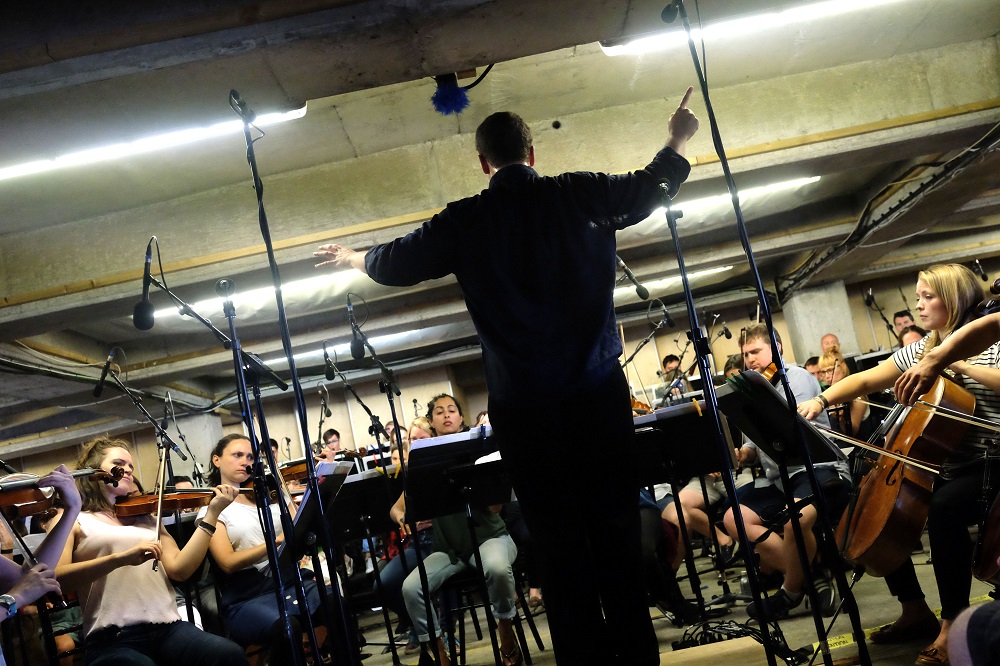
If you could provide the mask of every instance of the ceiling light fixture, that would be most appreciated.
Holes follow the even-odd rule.
[[[745,36],[766,30],[833,17],[857,11],[897,3],[904,0],[829,0],[823,2],[813,3],[762,14],[758,14],[706,24],[703,29],[692,28],[692,37],[696,42],[703,39],[707,42]],[[674,29],[630,40],[621,44],[599,44],[607,56],[634,55],[665,50],[685,44],[688,38],[683,29]]]
[[[176,147],[230,134],[237,134],[243,130],[243,122],[239,119],[214,124],[209,126],[174,131],[147,137],[128,142],[113,144],[66,154],[52,159],[38,160],[11,166],[0,169],[0,181],[72,167],[108,161]],[[306,104],[300,108],[286,112],[265,114],[256,118],[254,125],[262,127],[289,121],[303,117],[306,112]]]
[[[787,180],[756,187],[747,188],[739,191],[739,195],[742,203],[771,194],[799,188],[820,181],[820,176],[815,176]],[[674,207],[681,210],[685,214],[701,214],[714,207],[732,205],[732,199],[730,194],[727,193],[685,201],[675,202]],[[657,208],[652,214],[659,215],[664,213],[665,208]]]

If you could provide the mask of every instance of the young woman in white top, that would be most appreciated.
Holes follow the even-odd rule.
[[[255,501],[241,494],[221,513],[210,547],[212,557],[225,576],[216,582],[222,593],[220,611],[227,623],[231,638],[242,645],[270,645],[270,665],[292,660],[291,650],[300,648],[300,641],[288,641],[276,601],[274,584],[267,554],[267,546]],[[253,462],[251,443],[244,435],[232,434],[222,438],[212,451],[209,483],[221,483],[224,487],[239,488],[252,477],[248,468]],[[299,613],[294,587],[290,585],[294,572],[282,570],[287,610],[295,616]],[[321,601],[315,580],[305,580],[304,585],[310,613],[316,613]],[[278,505],[272,502],[270,509],[276,534],[267,536],[278,544],[284,541]],[[289,502],[290,508],[294,514],[294,506]]]
[[[128,444],[123,440],[99,438],[84,445],[77,468],[124,469],[124,476],[115,487],[87,476],[77,480],[83,505],[55,572],[64,592],[77,591],[83,609],[85,662],[89,666],[101,664],[176,665],[181,666],[247,664],[244,651],[233,642],[202,631],[179,617],[171,580],[184,580],[193,574],[206,556],[211,530],[220,512],[235,498],[235,490],[217,487],[202,524],[181,550],[162,525],[157,535],[154,516],[117,517],[114,508],[117,499],[134,492],[133,463]]]

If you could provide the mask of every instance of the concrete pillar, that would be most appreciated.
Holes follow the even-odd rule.
[[[841,280],[801,291],[789,298],[783,306],[792,345],[796,351],[796,359],[803,363],[808,357],[820,355],[820,340],[826,333],[833,333],[839,338],[841,352],[846,355],[860,353],[861,349],[855,332],[852,314],[845,285]]]
[[[178,417],[177,426],[184,435],[187,444],[194,456],[194,460],[183,461],[172,451],[171,456],[171,461],[174,474],[188,476],[194,478],[194,466],[195,460],[201,467],[206,477],[209,469],[212,449],[224,434],[220,416],[214,414],[202,414]],[[166,430],[171,439],[188,455],[187,451],[177,429],[171,422]]]

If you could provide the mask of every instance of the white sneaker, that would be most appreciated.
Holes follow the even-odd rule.
[[[371,573],[373,573],[374,569],[373,559],[369,558],[367,560],[366,558],[365,572],[366,574]]]

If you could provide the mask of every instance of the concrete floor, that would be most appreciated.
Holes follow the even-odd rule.
[[[889,594],[883,580],[865,576],[855,585],[854,592],[859,606],[862,626],[868,631],[895,620],[900,607]],[[817,635],[812,615],[802,606],[779,625],[789,646],[795,649],[815,644]],[[912,666],[917,654],[927,644],[919,642],[890,646],[868,645],[872,663],[881,666]],[[676,628],[655,609],[651,609],[661,648],[661,664],[672,664],[684,655],[684,651],[674,652],[670,646],[692,627]],[[852,642],[849,618],[839,616],[830,633],[832,660],[846,660],[857,655],[857,646]],[[921,584],[932,609],[939,609],[937,591],[927,553],[915,553],[913,558]],[[547,650],[539,652],[528,634],[533,663],[542,666],[556,663],[549,645],[547,621],[543,612],[535,618]],[[489,639],[467,645],[467,663],[471,665],[494,664]],[[369,641],[386,641],[385,631],[380,622],[381,615],[372,614],[362,621],[368,628],[365,633]],[[368,647],[364,651],[373,655],[363,661],[366,666],[379,666],[392,664],[391,654],[382,654],[381,647]],[[728,621],[743,624],[750,622],[744,607],[741,603],[734,607],[729,615],[714,621]],[[972,590],[973,605],[988,599],[989,586],[974,580]],[[721,592],[720,585],[706,574],[703,578],[703,594],[708,598]],[[702,656],[689,651],[687,663],[717,664],[719,654]],[[741,666],[749,666],[753,663],[766,663],[763,646],[751,646],[756,658],[740,660]],[[417,664],[419,654],[403,655],[400,645],[400,661],[407,666]],[[682,581],[682,590],[691,598],[690,587]],[[699,569],[707,566],[708,560],[699,560]],[[469,622],[466,635],[475,637]],[[820,654],[814,663],[822,665],[823,659]],[[738,579],[730,586],[738,590]]]

